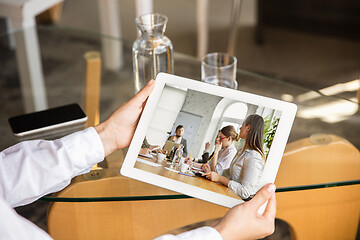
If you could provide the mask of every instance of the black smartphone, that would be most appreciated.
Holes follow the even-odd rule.
[[[9,123],[15,136],[22,137],[33,134],[62,127],[85,123],[87,119],[86,115],[78,104],[70,104],[45,110],[22,115],[9,118]]]

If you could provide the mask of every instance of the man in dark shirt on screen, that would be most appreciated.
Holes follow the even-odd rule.
[[[176,127],[175,134],[175,135],[169,137],[168,140],[178,143],[182,144],[183,148],[183,156],[186,157],[187,155],[187,143],[186,139],[182,137],[184,132],[184,127],[183,125],[179,125]]]

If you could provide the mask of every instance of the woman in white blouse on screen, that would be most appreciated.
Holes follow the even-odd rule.
[[[229,168],[224,170],[221,174],[214,172],[209,166],[205,167],[206,177],[212,181],[220,182],[232,190],[244,200],[250,200],[256,192],[258,187],[258,183],[264,166],[265,160],[264,152],[262,147],[262,143],[264,128],[264,121],[261,116],[254,114],[247,117],[240,129],[240,138],[245,139],[245,143],[243,149],[238,152],[232,161]]]
[[[229,168],[232,160],[235,156],[237,151],[234,145],[234,141],[238,141],[240,138],[239,134],[238,134],[233,126],[229,125],[227,126],[222,128],[218,133],[213,154],[213,158],[211,162],[210,161],[210,166],[211,170],[216,172],[220,174],[222,174],[224,170]]]
[[[234,145],[234,141],[238,141],[240,139],[238,134],[233,126],[229,125],[222,128],[219,132],[215,140],[215,145],[213,153],[210,155],[209,151],[210,143],[206,143],[204,154],[202,155],[202,159],[194,161],[198,163],[204,163],[202,164],[194,164],[195,167],[203,168],[204,170],[206,164],[210,166],[211,170],[216,172],[222,174],[223,170],[229,168],[231,162],[236,155],[237,151]]]

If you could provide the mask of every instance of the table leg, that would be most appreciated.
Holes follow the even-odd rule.
[[[208,16],[207,18],[208,12],[208,0],[197,0],[196,4],[197,34],[197,57],[201,59],[203,57],[207,54],[208,48]]]
[[[136,0],[135,3],[136,13],[136,17],[146,14],[151,13],[153,13],[153,0]]]
[[[242,0],[233,0],[231,16],[230,23],[229,35],[227,52],[229,55],[234,56],[235,52],[235,47],[237,28],[237,24],[239,20],[240,16],[241,6]]]
[[[42,66],[40,55],[37,32],[35,27],[31,27],[29,28],[25,28],[21,31],[17,31],[14,33],[14,37],[16,49],[16,53],[17,61],[18,68],[25,111],[26,112],[38,111],[46,109],[48,107],[45,89]]]
[[[123,65],[123,46],[121,40],[121,32],[119,12],[118,0],[98,0],[99,15],[100,25],[100,31],[103,36],[101,39],[102,55],[104,63],[105,68],[109,70],[116,71],[120,69]]]
[[[8,45],[11,50],[15,50],[15,43],[14,36],[11,34],[9,34],[8,41]],[[10,33],[13,31],[12,25],[10,20],[9,19],[5,19],[6,27],[7,32]]]

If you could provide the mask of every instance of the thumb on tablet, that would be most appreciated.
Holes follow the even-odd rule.
[[[264,217],[271,217],[269,218],[275,217],[276,211],[276,205],[275,194],[276,186],[272,183],[270,183],[261,188],[256,194],[252,200],[248,202],[253,208],[258,209],[265,203],[269,201],[263,214]]]
[[[148,97],[152,91],[155,86],[155,80],[151,79],[146,86],[139,91],[132,100],[138,103],[143,103]]]

